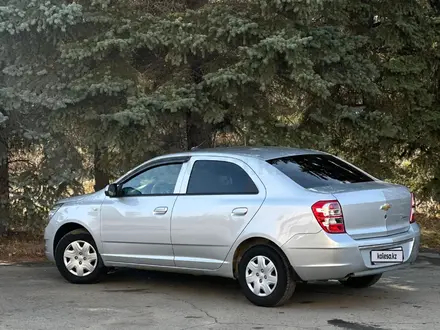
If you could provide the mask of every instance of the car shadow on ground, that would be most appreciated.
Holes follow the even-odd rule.
[[[230,279],[206,276],[197,276],[182,274],[125,269],[119,269],[113,273],[109,274],[101,284],[106,292],[130,293],[135,294],[158,293],[171,294],[177,298],[185,299],[188,297],[209,296],[215,299],[234,301],[234,303],[248,303],[241,293],[238,282]],[[310,308],[314,306],[342,309],[365,308],[381,308],[385,310],[389,309],[390,302],[411,305],[415,308],[419,307],[411,301],[411,293],[419,290],[413,281],[404,280],[399,276],[387,276],[374,286],[366,289],[352,289],[343,286],[337,281],[298,283],[295,293],[291,299],[285,306],[300,308]]]

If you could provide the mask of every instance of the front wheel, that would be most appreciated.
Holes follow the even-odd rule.
[[[105,271],[105,267],[99,254],[92,236],[86,230],[75,230],[63,236],[56,247],[55,256],[56,265],[59,271],[64,278],[71,283],[80,284],[94,283],[98,281]]]
[[[244,294],[249,301],[258,306],[269,307],[279,306],[285,303],[293,294],[296,284],[294,280],[292,271],[289,266],[288,261],[277,253],[275,250],[268,246],[255,246],[245,252],[238,266],[240,286]]]
[[[341,280],[340,283],[347,287],[354,288],[366,288],[372,286],[378,282],[381,278],[383,274],[375,274],[377,275],[372,275],[360,277],[351,277],[345,280]]]

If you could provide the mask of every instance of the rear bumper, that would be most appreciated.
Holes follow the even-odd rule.
[[[353,240],[348,234],[328,234],[322,231],[316,234],[300,234],[295,236],[286,243],[282,247],[295,271],[301,279],[305,281],[318,280],[341,279],[351,276],[362,276],[378,274],[388,271],[396,270],[414,263],[418,255],[420,243],[420,230],[418,224],[412,224],[407,232],[391,236],[371,239]],[[403,248],[404,258],[404,262],[400,264],[372,264],[370,258],[370,252],[374,250],[399,248]]]

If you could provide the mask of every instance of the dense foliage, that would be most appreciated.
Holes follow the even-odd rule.
[[[440,153],[439,32],[438,1],[324,0],[97,0],[79,1],[1,0],[0,5],[0,221],[4,228],[40,229],[48,207],[60,196],[102,188],[114,177],[154,155],[202,146],[229,145],[281,145],[307,147],[333,152],[353,162],[379,177],[411,186],[424,202],[435,202],[440,198],[439,167]]]

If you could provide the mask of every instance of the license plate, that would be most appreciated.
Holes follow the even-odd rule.
[[[381,250],[371,251],[371,262],[374,263],[402,263],[404,260],[403,250],[399,249],[400,250]]]

